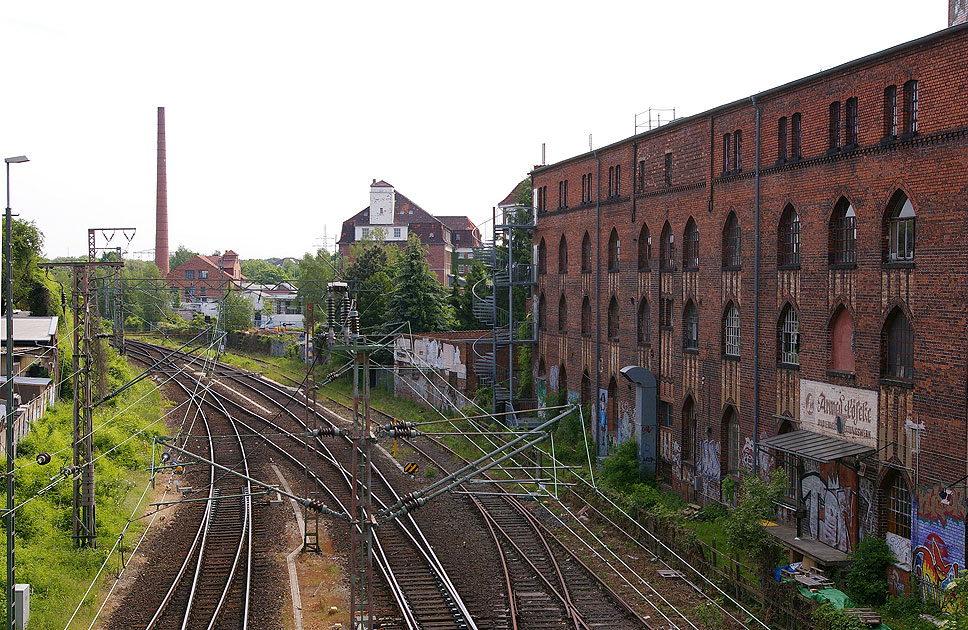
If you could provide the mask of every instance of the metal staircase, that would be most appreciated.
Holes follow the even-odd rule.
[[[535,228],[533,208],[528,207],[512,207],[496,210],[493,219],[495,238],[501,245],[497,246],[494,240],[486,242],[473,250],[474,259],[482,263],[488,274],[472,286],[472,309],[476,318],[492,329],[492,336],[476,339],[472,345],[474,356],[473,370],[482,386],[491,387],[493,392],[492,413],[513,411],[512,401],[514,388],[513,362],[513,347],[518,344],[536,342],[536,329],[533,322],[516,321],[512,312],[498,304],[498,292],[506,292],[508,305],[513,304],[513,288],[518,287],[533,287],[536,283],[536,267],[534,263],[515,263],[508,253],[513,248],[514,230],[525,230],[530,233]]]

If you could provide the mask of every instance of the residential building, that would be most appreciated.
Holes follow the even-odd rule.
[[[962,88],[968,81],[968,24],[963,24],[856,60],[533,171],[540,275],[535,293],[539,340],[533,356],[539,391],[560,389],[594,408],[596,437],[603,450],[634,435],[637,422],[658,422],[658,476],[691,500],[732,502],[743,474],[783,470],[788,483],[780,527],[768,528],[805,563],[842,564],[865,535],[885,536],[899,563],[890,571],[893,592],[916,592],[942,602],[947,584],[965,563],[968,424],[968,284],[968,109]],[[629,364],[646,367],[657,379],[657,419],[638,415],[633,387],[619,373]],[[564,201],[567,184],[583,183],[580,199]]]
[[[411,233],[417,235],[426,249],[427,263],[443,285],[452,286],[456,276],[453,265],[455,251],[480,245],[480,234],[467,217],[435,217],[397,191],[387,182],[374,180],[370,187],[370,205],[344,222],[338,244],[340,253],[349,264],[353,259],[351,246],[364,238],[378,238],[385,243],[395,243],[401,247],[405,246]]]
[[[230,249],[220,255],[197,255],[170,271],[166,276],[166,284],[177,298],[182,314],[189,318],[194,314],[213,315],[217,314],[217,303],[230,287],[239,287],[245,278],[242,274],[238,254]]]
[[[242,288],[246,296],[253,305],[254,326],[258,328],[304,328],[304,317],[298,296],[298,290],[290,283],[281,283],[277,285],[264,285],[245,283]],[[316,317],[318,322],[325,317],[325,312],[320,311]]]

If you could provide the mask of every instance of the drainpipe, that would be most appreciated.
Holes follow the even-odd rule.
[[[600,408],[597,404],[600,386],[600,348],[601,344],[600,327],[600,297],[601,271],[600,258],[601,222],[600,199],[601,186],[600,185],[601,165],[599,151],[594,152],[596,163],[596,249],[595,262],[596,266],[595,319],[596,336],[595,341],[595,364],[593,368],[596,374],[595,389],[591,397],[596,409],[594,415],[596,422],[595,433],[597,437],[599,455],[604,455],[606,444],[601,428]]]
[[[754,249],[754,329],[753,333],[754,361],[754,381],[753,385],[754,393],[753,418],[753,459],[754,473],[758,472],[759,426],[759,356],[760,352],[759,337],[759,312],[760,282],[759,278],[760,266],[760,153],[761,135],[761,110],[755,96],[751,96],[751,101],[756,111],[755,128],[755,165],[754,236],[755,240]]]

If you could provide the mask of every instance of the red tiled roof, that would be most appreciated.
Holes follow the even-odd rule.
[[[501,206],[510,206],[517,205],[523,188],[529,185],[528,180],[521,180],[498,205]]]

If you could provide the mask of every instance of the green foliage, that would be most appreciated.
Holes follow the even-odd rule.
[[[530,344],[525,344],[517,348],[517,355],[516,359],[518,370],[521,375],[518,382],[518,387],[517,396],[523,399],[527,399],[533,397],[534,387],[534,382],[532,366],[532,350]],[[519,334],[523,335],[527,333],[531,325],[530,316],[527,320],[518,325]],[[564,384],[561,389],[564,391]]]
[[[816,630],[867,630],[867,626],[857,616],[849,615],[842,610],[837,608],[831,604],[827,603],[814,610],[812,616]]]
[[[394,285],[387,304],[387,321],[391,323],[409,322],[412,332],[429,332],[449,329],[452,325],[453,318],[444,287],[430,270],[422,244],[416,234],[411,234],[409,241],[395,270]]]
[[[594,452],[594,446],[591,436],[582,429],[580,410],[576,409],[561,419],[555,429],[555,440],[556,456],[563,462],[570,464],[583,464],[587,462],[589,452]],[[563,390],[548,394],[544,400],[547,407],[559,407],[567,401],[567,393]],[[549,420],[565,410],[560,409],[549,409],[543,412],[544,420]]]
[[[277,285],[284,282],[292,281],[293,277],[289,271],[283,267],[273,264],[267,260],[261,259],[240,260],[241,273],[246,277],[248,281],[265,285]]]
[[[169,269],[173,270],[182,264],[190,260],[199,254],[186,248],[185,246],[180,244],[174,252],[170,254]]]
[[[946,588],[947,596],[945,611],[949,613],[948,618],[943,621],[943,630],[968,630],[968,574],[962,571],[961,576],[951,581]]]
[[[315,318],[317,322],[324,320],[327,288],[325,284],[334,280],[335,270],[335,261],[333,255],[323,249],[318,249],[315,254],[305,253],[299,264],[299,280],[297,290],[298,298],[304,309],[304,316],[307,303],[314,302]]]
[[[711,601],[697,604],[693,609],[695,617],[703,626],[710,628],[714,628],[722,626],[725,618],[721,610]]]
[[[29,310],[35,316],[59,316],[63,314],[61,306],[60,287],[44,272],[37,268],[37,263],[41,261],[44,239],[43,235],[33,222],[14,218],[12,222],[11,230],[12,234],[11,245],[12,252],[11,267],[11,276],[13,280],[13,299],[15,308]],[[2,259],[5,261],[5,250]]]
[[[456,330],[480,330],[486,328],[485,324],[475,317],[473,311],[473,287],[485,277],[485,270],[480,261],[475,260],[470,262],[470,267],[464,278],[466,282],[462,287],[460,282],[455,282],[448,299],[450,305],[454,311]]]
[[[229,289],[225,295],[222,306],[225,319],[225,329],[228,333],[247,329],[251,327],[253,316],[253,307],[251,302],[243,295],[241,291],[234,289]]]
[[[922,601],[919,595],[915,593],[900,598],[888,597],[885,603],[880,608],[885,623],[895,630],[935,630],[935,625],[931,622],[921,618],[921,614],[938,615],[939,611],[936,605]],[[968,626],[968,619],[960,620],[956,608],[952,612],[952,618],[943,623],[955,625],[946,625],[953,630],[965,630]],[[958,626],[959,620],[964,625]]]
[[[772,518],[774,514],[774,502],[781,499],[785,484],[782,471],[776,470],[767,482],[760,477],[752,474],[744,476],[736,505],[731,512],[723,527],[727,540],[727,545],[733,553],[749,558],[763,559],[764,555],[775,551],[775,544],[770,536],[761,525],[761,521]]]
[[[369,237],[354,244],[352,251],[356,256],[354,262],[347,266],[345,276],[351,291],[356,291],[357,301],[357,310],[360,315],[360,325],[364,333],[382,332],[384,328],[386,310],[389,296],[393,289],[394,266],[400,257],[400,251],[397,246],[376,241]]]
[[[847,587],[847,592],[856,603],[864,605],[874,605],[884,603],[888,587],[887,578],[887,569],[895,560],[894,554],[889,548],[885,539],[869,535],[862,540],[850,556],[851,564],[846,577]]]
[[[623,490],[628,488],[639,481],[639,474],[640,468],[638,458],[638,446],[635,440],[630,439],[623,442],[607,457],[603,460],[601,468],[601,479],[603,483],[617,490]]]
[[[154,263],[136,260],[127,260],[122,271],[122,278],[130,288],[124,291],[124,325],[127,330],[148,330],[161,321],[170,319],[174,317],[171,311],[170,294],[166,291],[158,291],[149,286],[139,287],[135,286],[138,280],[151,279],[156,279],[161,277],[160,271]],[[114,304],[112,300],[109,306],[112,317]]]

